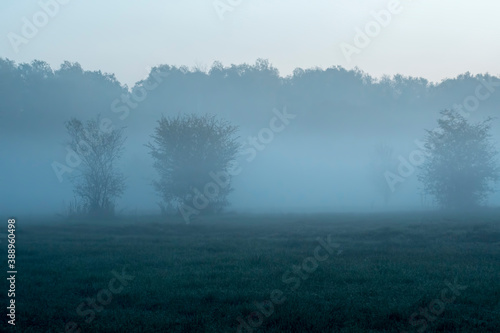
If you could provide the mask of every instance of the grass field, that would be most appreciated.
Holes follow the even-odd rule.
[[[17,280],[16,285],[16,327],[7,324],[4,313],[0,331],[33,332],[119,332],[424,332],[500,332],[500,214],[492,213],[477,215],[440,215],[428,213],[305,215],[229,215],[200,219],[188,225],[176,220],[166,221],[156,217],[130,218],[108,221],[67,221],[30,223],[17,220],[16,243]],[[6,292],[1,292],[0,300],[5,313],[8,302]]]

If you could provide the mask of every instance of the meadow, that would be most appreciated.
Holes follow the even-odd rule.
[[[500,332],[500,211],[491,211],[479,214],[443,214],[419,212],[362,214],[246,215],[234,214],[200,218],[188,225],[179,219],[154,216],[137,216],[103,220],[18,220],[16,235],[17,266],[16,297],[16,326],[7,325],[4,313],[0,331],[13,332],[343,332]],[[2,291],[0,299],[4,312],[7,302],[6,293]],[[4,291],[9,288],[4,279]]]

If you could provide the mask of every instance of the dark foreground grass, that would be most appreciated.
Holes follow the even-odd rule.
[[[238,332],[286,332],[500,332],[500,214],[448,216],[416,213],[412,214],[249,216],[229,215],[217,218],[205,218],[189,225],[176,221],[162,221],[158,218],[124,219],[120,221],[77,221],[45,223],[41,225],[17,223],[16,327],[7,325],[4,313],[0,330],[23,332],[63,332],[74,323],[83,332]],[[323,249],[316,254],[329,258],[320,262],[313,260],[319,237],[326,242],[329,236],[338,246],[329,254]],[[0,299],[5,314],[7,283]]]

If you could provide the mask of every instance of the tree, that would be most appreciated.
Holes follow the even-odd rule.
[[[75,118],[72,119],[66,123],[66,128],[70,138],[69,146],[77,155],[77,161],[80,161],[78,168],[78,174],[72,177],[75,194],[81,200],[81,204],[85,213],[92,216],[111,216],[114,212],[114,200],[122,195],[125,189],[125,178],[118,170],[116,165],[122,154],[125,140],[122,129],[111,129],[105,121],[98,118],[90,120],[85,124]]]
[[[162,206],[163,209],[172,208],[177,210],[186,205],[190,207],[196,206],[197,211],[212,212],[217,212],[227,205],[227,196],[231,191],[231,180],[228,170],[235,159],[240,146],[233,134],[237,132],[237,127],[211,116],[184,115],[171,118],[162,117],[159,121],[152,138],[154,142],[147,145],[154,160],[154,166],[160,177],[158,181],[153,182],[155,189],[162,199],[166,206]],[[197,197],[202,199],[207,205],[201,207],[193,203]]]
[[[387,181],[386,174],[387,172],[391,172],[397,168],[397,160],[394,155],[394,149],[386,144],[380,144],[375,147],[374,153],[371,160],[371,177],[372,183],[375,189],[378,193],[383,199],[385,205],[387,206],[392,192],[391,188]]]
[[[423,183],[425,192],[435,197],[436,201],[442,208],[455,209],[470,209],[481,205],[490,193],[494,192],[494,183],[500,179],[500,169],[496,159],[498,153],[491,141],[491,118],[476,124],[470,124],[463,116],[452,110],[446,110],[441,112],[442,117],[438,120],[438,127],[432,131],[428,130],[425,145],[429,156],[420,167],[419,180]]]

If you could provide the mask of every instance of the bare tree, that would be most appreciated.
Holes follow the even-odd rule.
[[[391,189],[387,181],[386,176],[386,172],[390,171],[391,172],[397,168],[397,160],[394,155],[394,149],[386,144],[378,144],[375,148],[372,158],[370,168],[371,166],[371,177],[372,183],[375,189],[380,195],[383,199],[384,204],[387,206],[392,193]]]
[[[231,162],[235,159],[239,146],[234,135],[237,131],[237,127],[211,116],[184,115],[173,118],[162,117],[158,122],[155,132],[152,136],[153,142],[147,145],[154,160],[154,166],[159,173],[160,179],[152,183],[166,206],[177,209],[184,205],[191,205],[196,195],[204,191],[207,185],[214,182],[214,175],[224,174],[225,183],[217,187],[215,192],[209,194],[210,204],[206,207],[205,212],[217,212],[227,205],[227,195],[231,192],[230,177],[228,172]]]
[[[116,165],[122,154],[125,139],[123,135],[123,130],[107,128],[101,121],[99,116],[95,119],[89,120],[84,124],[79,120],[74,118],[66,123],[66,128],[70,138],[69,145],[72,150],[77,153],[81,161],[80,165],[78,168],[78,174],[72,177],[76,196],[80,199],[85,213],[94,216],[108,216],[114,214],[114,200],[123,194],[125,187],[125,178],[118,170]]]
[[[454,111],[446,110],[441,112],[442,117],[438,121],[438,126],[434,131],[427,130],[427,136],[425,142],[425,146],[428,151],[429,156],[421,166],[418,178],[423,183],[425,192],[433,196],[441,208],[464,209],[473,208],[481,205],[490,193],[494,192],[494,183],[500,179],[500,170],[497,159],[498,152],[491,141],[491,118],[476,124],[471,124],[462,116]]]

